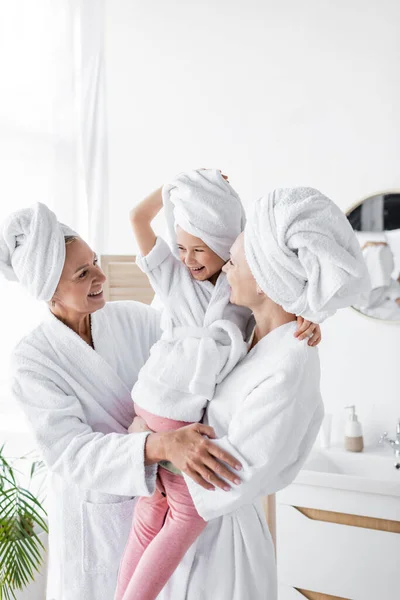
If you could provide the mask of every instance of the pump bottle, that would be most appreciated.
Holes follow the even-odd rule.
[[[355,412],[355,406],[353,405],[344,407],[350,411],[345,426],[345,432],[344,443],[346,451],[356,452],[360,452],[363,450],[364,446],[362,431],[362,428],[360,423]]]

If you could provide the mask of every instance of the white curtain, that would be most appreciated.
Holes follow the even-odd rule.
[[[99,254],[102,250],[106,234],[104,213],[107,209],[107,180],[103,54],[103,28],[104,6],[101,0],[14,0],[0,4],[0,222],[12,211],[38,201],[44,202],[55,211],[59,219],[76,229]],[[32,299],[15,284],[0,279],[0,329],[1,333],[0,356],[0,428],[5,426],[4,407],[10,408],[8,359],[13,345],[42,319],[45,307]]]

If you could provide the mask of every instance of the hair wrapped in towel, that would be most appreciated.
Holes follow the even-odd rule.
[[[37,203],[31,207],[23,209],[11,214],[0,226],[0,271],[7,279],[19,281],[33,296],[39,300],[49,301],[53,296],[59,282],[65,261],[65,236],[78,235],[65,225],[59,223],[54,213],[45,204]]]
[[[239,196],[217,169],[197,170],[181,173],[171,182],[164,185],[162,193],[169,236],[173,251],[177,256],[178,252],[176,245],[176,225],[180,226],[186,232],[201,239],[208,247],[224,260],[228,260],[230,248],[237,237],[243,231],[245,224],[245,214]]]
[[[246,226],[244,239],[246,259],[259,286],[271,299],[289,312],[319,323],[339,309],[359,301],[362,296],[370,290],[368,271],[357,239],[346,217],[336,204],[315,189],[301,187],[289,189],[277,189],[255,203],[253,213]]]

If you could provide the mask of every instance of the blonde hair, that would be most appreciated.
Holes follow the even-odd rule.
[[[70,244],[74,241],[80,238],[77,237],[79,236],[70,235],[66,235],[68,236],[64,236],[65,244],[66,246]],[[53,308],[55,305],[55,303],[53,299],[49,301],[49,304],[52,304]],[[56,294],[58,287],[58,284],[55,292]],[[53,297],[54,299],[54,294]]]

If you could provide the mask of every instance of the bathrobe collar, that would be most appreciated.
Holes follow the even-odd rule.
[[[109,398],[111,393],[113,398],[130,398],[131,391],[101,354],[110,353],[110,348],[102,347],[105,340],[109,346],[110,340],[115,343],[112,333],[109,329],[108,319],[103,314],[104,308],[91,314],[91,330],[94,349],[75,332],[61,321],[49,310],[48,321],[52,329],[56,333],[58,346],[67,356],[73,352],[81,357],[80,363],[87,369],[101,377],[101,385],[105,393],[96,397],[96,401],[108,411],[110,410]],[[114,406],[118,414],[112,415],[128,428],[132,421],[132,411],[128,410],[129,402],[120,402]]]
[[[273,355],[279,356],[279,346],[286,337],[290,335],[293,336],[297,326],[297,321],[291,321],[274,329],[260,340],[258,342],[249,352],[247,356],[253,355],[257,352],[268,352],[269,350],[273,350]],[[248,344],[250,348],[255,332],[255,327],[249,339]],[[293,337],[293,338],[298,344],[300,342]]]

